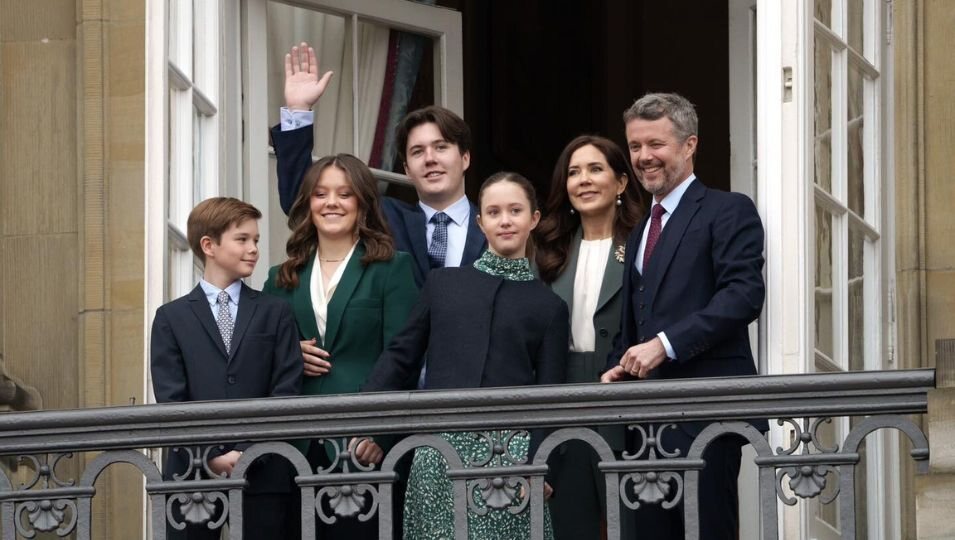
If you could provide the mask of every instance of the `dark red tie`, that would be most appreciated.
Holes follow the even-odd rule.
[[[662,230],[662,217],[666,210],[661,204],[654,204],[651,210],[651,219],[644,252],[643,257],[643,274],[647,269],[649,261]]]

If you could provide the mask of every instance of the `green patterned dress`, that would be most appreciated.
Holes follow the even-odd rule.
[[[451,540],[454,536],[453,484],[447,476],[448,463],[439,452],[429,447],[421,447],[415,453],[409,477],[404,510],[404,539],[409,540]],[[483,515],[468,509],[468,537],[473,540],[513,540],[530,538],[530,503],[516,514],[507,509],[488,508],[478,486],[474,484],[468,493]],[[506,454],[492,457],[489,441],[477,433],[441,433],[457,452],[465,467],[478,466],[504,466],[526,462],[530,439],[526,432],[497,432],[501,440],[508,440]],[[534,280],[527,259],[504,259],[487,251],[473,264],[476,269],[493,275],[516,281]],[[544,539],[553,539],[550,516],[545,504],[544,513]],[[509,508],[515,508],[521,505],[520,494],[515,492],[513,501]]]

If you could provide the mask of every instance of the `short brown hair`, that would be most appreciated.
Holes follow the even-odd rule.
[[[437,127],[445,141],[457,145],[462,155],[471,149],[471,134],[469,126],[462,118],[452,111],[440,106],[434,105],[412,111],[403,118],[396,129],[396,150],[401,163],[406,163],[406,155],[408,138],[411,131],[417,126],[428,123],[434,123]]]
[[[263,216],[260,211],[252,205],[238,199],[229,197],[214,197],[202,201],[190,212],[187,222],[187,239],[194,254],[205,264],[205,257],[201,245],[201,239],[206,236],[210,237],[216,244],[220,242],[222,234],[232,226],[240,224],[249,219],[259,219]]]

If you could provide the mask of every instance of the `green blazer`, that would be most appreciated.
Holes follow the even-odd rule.
[[[278,287],[275,282],[279,266],[271,267],[263,292],[286,299],[292,307],[301,340],[316,338],[318,346],[328,352],[332,368],[328,374],[316,377],[305,377],[302,389],[302,395],[322,395],[358,392],[379,356],[391,339],[404,325],[408,315],[417,298],[417,289],[413,275],[413,259],[405,252],[396,252],[393,260],[374,262],[365,267],[359,262],[366,250],[360,242],[346,264],[346,268],[328,306],[327,323],[324,339],[319,335],[309,288],[315,257],[299,272],[299,286],[292,290]]]
[[[593,319],[595,334],[595,346],[594,357],[598,364],[604,364],[613,347],[613,339],[620,328],[622,301],[621,293],[624,265],[616,257],[617,244],[612,244],[609,254]],[[578,229],[571,243],[571,248],[568,254],[568,263],[564,270],[551,285],[551,289],[567,303],[571,313],[573,313],[574,287],[579,250],[582,239],[582,230]],[[580,366],[568,365],[567,383],[598,382],[605,365],[600,365],[597,371]]]

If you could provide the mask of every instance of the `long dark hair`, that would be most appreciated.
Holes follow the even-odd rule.
[[[367,265],[373,262],[393,259],[395,250],[390,231],[381,211],[377,183],[369,168],[355,156],[348,154],[338,154],[324,157],[312,165],[305,174],[300,190],[289,212],[288,225],[291,233],[286,245],[287,259],[280,267],[277,277],[277,286],[292,290],[299,285],[298,273],[315,253],[319,241],[317,231],[311,219],[310,201],[315,187],[323,172],[330,167],[335,167],[342,171],[349,182],[358,202],[358,236],[366,249],[360,263]]]
[[[644,216],[643,197],[632,167],[623,150],[611,140],[596,135],[581,135],[572,140],[561,153],[554,168],[549,196],[544,206],[544,217],[534,232],[536,249],[536,262],[541,280],[547,283],[553,282],[566,268],[572,240],[575,233],[580,226],[580,217],[578,213],[571,213],[572,208],[567,191],[567,179],[570,160],[573,153],[582,147],[591,145],[602,153],[616,177],[625,176],[627,181],[626,186],[620,197],[621,205],[615,207],[613,232],[614,244],[624,244],[630,232]]]

